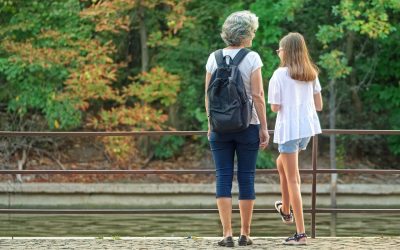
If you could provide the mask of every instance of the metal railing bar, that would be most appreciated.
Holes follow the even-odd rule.
[[[374,135],[400,135],[400,130],[364,130],[344,129],[323,129],[322,132],[322,134],[344,134],[361,135],[365,135],[369,134]]]
[[[82,132],[84,131],[74,132],[66,132],[36,131],[0,131],[0,136],[59,136],[66,136],[70,137],[71,136],[75,137],[98,136],[150,136],[173,135],[183,136],[202,135],[207,135],[207,131],[117,131],[111,132],[99,131],[93,132],[95,131]]]
[[[0,170],[0,174],[175,174],[214,174],[216,170]]]
[[[86,136],[150,136],[172,135],[183,136],[189,136],[198,135],[205,136],[207,133],[207,131],[116,131],[112,132],[100,131],[92,131],[64,132],[42,131],[0,131],[0,136],[79,136],[77,137]],[[354,134],[363,135],[367,134],[380,135],[400,135],[400,130],[365,130],[343,129],[324,129],[321,134]],[[270,135],[274,133],[274,130],[269,130]]]
[[[178,209],[15,209],[10,208],[6,209],[0,209],[0,214],[6,214],[10,213],[15,214],[193,214],[214,213],[218,214],[218,209],[184,209],[186,208]],[[253,212],[256,213],[276,213],[276,209],[254,209]],[[240,213],[240,209],[232,209],[232,213]]]
[[[330,174],[334,173],[343,174],[356,174],[360,173],[365,174],[400,174],[400,168],[399,170],[395,169],[383,169],[379,170],[373,169],[318,169],[317,168],[316,173],[321,174]]]
[[[333,208],[317,208],[316,211],[318,213],[400,213],[400,208],[396,209],[381,209],[377,208],[365,209],[355,209]]]
[[[5,209],[0,209],[0,214],[201,214],[218,213],[218,209],[192,209],[188,208],[174,209],[18,209],[9,208]],[[332,208],[316,208],[315,213],[382,213],[386,213],[395,214],[400,213],[400,209],[378,209],[380,208],[372,209],[354,209]],[[253,212],[258,214],[265,213],[276,213],[276,209],[254,209]],[[312,214],[313,208],[309,209],[304,209],[303,212]],[[240,209],[232,209],[232,213],[240,213]]]
[[[143,169],[135,170],[78,170],[73,170],[0,170],[0,174],[9,174],[13,175],[18,174],[214,174],[216,170],[212,169],[183,169],[175,170],[171,169],[161,170],[141,170]],[[356,174],[360,173],[367,174],[400,174],[400,170],[391,169],[387,170],[357,169],[317,169],[314,173],[321,174],[329,174],[333,173],[344,174]],[[258,174],[278,174],[278,171],[275,169],[259,169],[255,171]],[[309,169],[301,169],[300,172],[302,174],[313,174],[313,170]]]

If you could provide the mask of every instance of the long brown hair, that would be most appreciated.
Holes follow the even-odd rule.
[[[290,33],[282,38],[279,43],[280,48],[283,52],[281,59],[280,67],[288,67],[289,73],[291,78],[297,80],[306,82],[315,80],[319,72],[318,67],[313,63],[311,59],[303,36],[299,33]]]

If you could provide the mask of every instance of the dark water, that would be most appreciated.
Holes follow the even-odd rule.
[[[221,236],[221,230],[218,214],[194,215],[81,215],[15,215],[0,215],[0,236],[30,237],[49,236],[69,237],[76,236],[92,236],[96,237],[111,236],[156,236],[160,237],[179,236]],[[370,214],[338,214],[336,236],[400,236],[400,215]],[[290,235],[296,231],[294,225],[283,225],[277,214],[253,214],[252,236],[277,236],[281,237]],[[330,236],[330,215],[322,214],[317,216],[317,236]],[[238,214],[234,214],[233,223],[234,235],[240,234],[240,220]],[[310,215],[305,215],[306,230],[310,234],[310,223],[311,219]]]

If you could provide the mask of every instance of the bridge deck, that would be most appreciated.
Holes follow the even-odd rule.
[[[217,245],[218,237],[194,237],[190,238],[178,237],[107,237],[103,238],[89,237],[26,237],[0,237],[0,249],[205,249],[225,249]],[[400,249],[400,237],[395,237],[320,237],[308,240],[309,244],[303,247],[295,247],[301,249],[395,249]],[[252,237],[254,242],[253,246],[245,247],[247,249],[286,249],[291,248],[281,245],[283,238],[277,237]]]

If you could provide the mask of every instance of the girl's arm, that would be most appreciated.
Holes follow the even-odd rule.
[[[323,102],[321,93],[320,92],[315,94],[314,95],[314,102],[316,110],[317,111],[322,111],[323,107]]]
[[[274,72],[269,82],[268,98],[268,102],[269,102],[271,106],[271,110],[276,113],[281,110],[281,94],[278,77]]]
[[[271,104],[271,110],[276,113],[277,112],[280,110],[280,105],[276,104]]]

